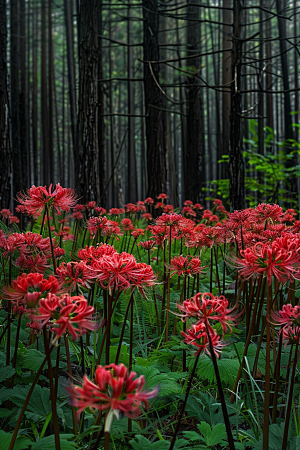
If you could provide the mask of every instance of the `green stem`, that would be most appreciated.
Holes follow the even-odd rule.
[[[69,377],[72,378],[72,370],[70,356],[69,345],[68,340],[66,334],[64,334],[64,340],[66,352],[67,362]],[[76,410],[74,406],[72,406],[72,413],[73,429],[74,435],[77,435],[78,433],[78,428],[77,421]]]

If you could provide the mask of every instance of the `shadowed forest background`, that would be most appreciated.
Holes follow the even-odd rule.
[[[221,197],[232,210],[266,201],[289,204],[298,209],[299,95],[299,2],[295,0],[212,0],[208,1],[188,0],[130,0],[126,1],[110,0],[0,0],[0,208],[8,208],[18,192],[32,185],[47,185],[59,182],[64,186],[75,188],[84,201],[94,200],[103,207],[118,207],[166,192],[170,203],[177,207],[187,199],[209,206],[209,198]]]

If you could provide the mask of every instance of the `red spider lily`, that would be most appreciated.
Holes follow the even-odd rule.
[[[91,201],[86,204],[86,208],[90,210],[94,209],[96,207],[96,203],[95,201]]]
[[[136,213],[137,211],[137,209],[136,205],[135,205],[132,203],[128,203],[126,206],[125,204],[126,212]]]
[[[131,219],[127,218],[124,218],[121,222],[121,223],[123,227],[124,231],[130,231],[134,229],[134,225],[132,223]]]
[[[109,214],[112,215],[120,215],[126,212],[124,211],[126,210],[117,208],[112,208],[111,210],[110,208]]]
[[[203,269],[203,267],[201,267],[201,260],[198,258],[194,258],[187,256],[180,255],[173,258],[169,267],[171,271],[171,278],[175,275],[187,275],[192,276],[196,274],[201,272]]]
[[[63,242],[72,241],[73,243],[74,239],[74,235],[69,233],[70,232],[62,230],[57,233],[58,232],[54,232],[55,235],[62,238]]]
[[[77,204],[73,207],[73,211],[76,212],[81,212],[85,210],[85,206],[81,204]]]
[[[106,216],[102,216],[104,217],[92,217],[88,219],[87,223],[87,227],[91,235],[93,236],[97,233],[98,229],[103,229],[107,224],[109,222]]]
[[[144,202],[147,206],[148,205],[154,204],[154,200],[151,198],[149,197],[145,199]]]
[[[131,234],[136,240],[139,236],[143,236],[145,232],[144,229],[137,228],[136,230],[135,228],[135,230],[131,232]]]
[[[48,294],[45,299],[40,299],[39,302],[38,313],[32,313],[30,316],[31,320],[41,323],[41,329],[51,318],[56,333],[55,342],[68,330],[74,340],[86,333],[86,330],[96,330],[101,326],[91,319],[95,311],[94,307],[88,305],[87,300],[82,296],[72,296],[66,294],[59,297],[53,294]]]
[[[136,268],[136,261],[133,255],[124,252],[120,254],[116,252],[109,256],[105,255],[97,261],[93,261],[92,266],[96,273],[97,281],[103,289],[108,289],[111,293],[113,289],[114,290],[124,291],[132,286],[132,276],[133,272]]]
[[[184,206],[191,207],[193,207],[193,202],[191,200],[187,200],[184,202]]]
[[[71,216],[71,218],[73,218],[79,221],[80,220],[84,219],[84,217],[82,213],[78,211],[79,212],[74,212]]]
[[[137,204],[137,212],[142,212],[146,213],[146,208],[143,203],[143,201],[141,205],[139,201]]]
[[[9,219],[9,224],[11,225],[13,223],[20,223],[20,221],[18,217],[14,216],[10,216]]]
[[[12,215],[11,211],[8,209],[3,209],[0,211],[0,215],[7,219],[8,218]]]
[[[138,244],[136,245],[141,245],[144,249],[149,251],[150,250],[152,249],[155,244],[156,243],[152,240],[148,240],[146,241],[142,241]]]
[[[142,215],[142,218],[148,221],[152,221],[152,215],[150,213],[146,213]]]
[[[198,355],[200,353],[204,354],[205,352],[210,355],[209,347],[210,349],[208,334],[207,336],[207,331],[205,323],[200,323],[202,324],[193,325],[192,329],[188,329],[186,332],[182,331],[181,334],[185,338],[183,342],[190,344],[194,346],[198,349],[194,355]],[[209,327],[208,328],[212,344],[216,357],[219,358],[221,351],[225,344],[220,338],[220,337],[213,328]]]
[[[87,376],[83,376],[83,383],[82,387],[73,385],[68,389],[71,395],[71,401],[72,405],[78,408],[78,415],[87,408],[102,410],[121,411],[128,417],[135,418],[139,416],[141,412],[140,408],[143,403],[145,409],[149,409],[148,399],[155,397],[158,393],[158,387],[151,391],[143,391],[145,383],[145,379],[143,375],[135,379],[137,373],[133,372],[129,373],[126,367],[122,364],[110,364],[112,365],[102,367],[100,364],[95,371],[95,378],[93,383]]]
[[[257,221],[257,220],[261,222],[265,223],[266,220],[271,221],[280,221],[281,218],[283,214],[283,210],[282,209],[279,205],[273,204],[268,204],[262,203],[255,208],[252,215],[252,220]]]
[[[237,307],[228,310],[228,301],[222,294],[220,297],[214,296],[210,293],[198,293],[192,298],[184,301],[183,304],[177,303],[177,308],[184,313],[181,316],[184,322],[188,317],[196,319],[196,325],[207,323],[210,328],[212,326],[211,321],[220,323],[223,330],[224,335],[229,327],[230,332],[232,332],[232,326],[236,320],[236,319],[240,317],[243,311],[238,314],[233,314]]]
[[[158,200],[162,200],[162,201],[168,198],[166,194],[162,193],[160,194],[156,197]]]
[[[199,203],[195,203],[193,207],[193,209],[198,210],[202,210],[203,208],[201,204]]]
[[[169,214],[164,213],[157,219],[156,220],[156,224],[159,225],[174,225],[179,223],[182,219],[182,215],[173,213]]]
[[[48,262],[51,257],[51,255],[45,256],[41,254],[33,255],[25,255],[24,253],[20,253],[22,254],[16,259],[15,264],[18,267],[22,270],[26,270],[29,272],[44,274],[47,269],[52,265]]]
[[[283,336],[282,337],[283,342],[285,342],[284,348],[285,347],[289,344],[294,344],[296,343],[298,338],[299,338],[300,328],[300,326],[288,326],[279,331],[282,332]]]
[[[95,207],[94,209],[95,213],[99,215],[103,215],[107,213],[106,209],[102,207]]]
[[[48,279],[45,279],[42,274],[38,273],[31,273],[27,274],[23,273],[22,275],[17,277],[17,280],[13,280],[12,287],[3,287],[3,298],[7,300],[11,300],[19,302],[23,300],[30,304],[34,306],[41,297],[45,297],[49,293],[56,294],[61,289],[61,285],[58,281],[54,276],[50,275]]]
[[[164,203],[162,202],[158,202],[157,204],[156,202],[155,209],[164,208]]]
[[[25,192],[20,192],[17,196],[17,201],[22,204],[26,208],[26,212],[36,217],[41,214],[42,211],[47,204],[49,208],[53,206],[57,212],[64,211],[69,212],[71,207],[74,207],[77,201],[77,195],[73,189],[61,187],[58,182],[54,191],[52,193],[52,183],[47,191],[47,188],[42,186],[38,187],[33,186]]]
[[[163,210],[164,213],[174,213],[174,206],[172,205],[165,205],[165,206]]]
[[[90,282],[94,280],[96,275],[94,271],[82,261],[76,262],[63,263],[57,268],[56,272],[57,276],[61,283],[68,287],[68,290],[74,290],[78,286],[86,288],[90,288]]]
[[[96,264],[97,260],[98,260],[104,256],[109,256],[114,254],[117,253],[113,246],[106,244],[102,244],[97,247],[91,246],[90,247],[86,246],[86,248],[78,251],[78,257],[82,260],[87,264],[91,265],[94,261]]]
[[[252,247],[241,251],[242,259],[227,258],[229,262],[240,270],[240,276],[245,279],[247,279],[254,275],[262,274],[267,275],[268,285],[271,285],[272,281],[272,276],[275,276],[279,282],[285,282],[289,279],[293,279],[293,274],[299,267],[299,258],[293,251],[287,251],[283,248],[279,248],[279,246],[272,243],[270,248],[268,244],[258,243]]]
[[[196,212],[189,206],[184,206],[181,211],[184,216],[189,217],[196,217]]]
[[[24,205],[18,205],[15,209],[15,211],[18,213],[22,213],[23,215],[26,211],[26,209]]]
[[[149,265],[145,263],[137,263],[135,269],[132,270],[130,274],[130,281],[132,285],[137,287],[141,294],[144,296],[144,291],[146,287],[153,286],[155,285],[157,278],[153,271],[152,267]]]
[[[269,312],[276,325],[284,325],[283,329],[284,328],[289,327],[293,325],[298,326],[300,325],[300,306],[296,305],[297,306],[293,306],[290,304],[287,304],[283,305],[282,310],[279,310],[277,314],[273,311]]]

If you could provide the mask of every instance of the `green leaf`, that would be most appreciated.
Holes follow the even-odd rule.
[[[225,425],[220,423],[211,428],[209,424],[205,422],[202,421],[201,423],[197,425],[198,428],[204,437],[204,441],[208,447],[211,447],[215,445],[226,445],[226,441],[227,435]]]
[[[33,445],[31,450],[56,450],[54,435],[52,435],[41,439],[34,444]],[[74,435],[70,434],[61,434],[59,435],[60,439],[61,450],[73,450],[78,448],[77,444],[69,439],[75,438],[74,437]]]
[[[18,436],[14,445],[14,450],[24,450],[28,449],[31,443],[31,441],[28,437],[24,436]],[[12,434],[4,432],[3,430],[0,430],[0,434],[1,450],[8,450],[12,438]]]
[[[137,435],[134,440],[129,441],[132,446],[133,450],[168,450],[169,446],[170,446],[170,442],[166,441],[162,441],[160,440],[153,443],[152,443],[147,439],[141,435]]]
[[[32,393],[27,407],[25,413],[26,417],[34,421],[38,421],[43,417],[48,415],[51,410],[51,406],[50,395],[49,389],[43,388],[39,385],[36,385]],[[27,396],[30,386],[15,386],[10,392],[9,397],[12,402],[17,406],[22,407]]]
[[[11,378],[14,374],[16,372],[14,368],[10,366],[6,366],[8,367],[4,367],[0,368],[0,382],[8,378]]]

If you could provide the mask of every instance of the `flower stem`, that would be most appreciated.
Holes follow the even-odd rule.
[[[45,206],[46,210],[47,218],[48,228],[50,244],[52,256],[52,259],[54,272],[56,275],[56,263],[54,253],[53,244],[51,236],[50,223],[50,217],[48,205]]]
[[[167,298],[166,319],[165,342],[166,341],[167,342],[168,341],[169,321],[170,298],[170,286],[171,272],[170,268],[168,268],[167,277],[168,275],[168,279]],[[169,234],[169,266],[171,265],[172,241],[172,226],[170,223],[169,229],[170,227]]]
[[[225,399],[220,376],[219,372],[216,358],[215,354],[209,331],[208,323],[207,320],[205,324],[206,326],[206,330],[209,342],[210,351],[216,377],[218,388],[221,403],[224,420],[228,439],[228,442],[230,450],[235,450],[235,448],[231,429],[230,424],[228,413],[226,406]]]
[[[47,359],[48,367],[48,371],[50,391],[51,402],[52,410],[53,428],[55,440],[55,446],[56,450],[60,450],[61,449],[60,445],[59,430],[58,418],[57,414],[56,399],[55,392],[53,384],[53,374],[51,361],[50,356],[48,339],[46,326],[45,325],[43,329],[44,333],[44,343],[45,351]]]
[[[183,415],[187,401],[191,388],[192,383],[195,373],[198,361],[200,356],[200,351],[196,356],[193,368],[190,377],[186,391],[185,398],[181,408],[178,420],[175,429],[172,440],[170,445],[169,450],[173,450],[176,440],[180,425]]]
[[[67,361],[69,376],[72,377],[72,370],[70,356],[69,345],[68,340],[66,334],[64,334],[64,338],[66,353]],[[74,435],[76,435],[78,434],[77,427],[77,421],[76,410],[74,406],[72,406],[72,411],[73,429]]]

